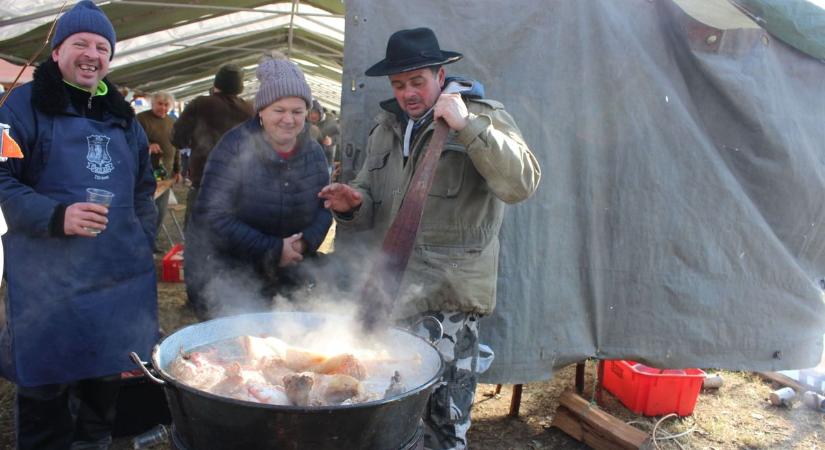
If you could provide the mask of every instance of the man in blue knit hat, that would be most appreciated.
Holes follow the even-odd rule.
[[[156,228],[156,213],[153,200],[155,185],[146,137],[129,104],[106,78],[116,42],[114,28],[104,13],[91,1],[80,1],[57,21],[50,57],[35,70],[33,81],[15,90],[0,109],[0,122],[11,125],[10,133],[20,145],[24,158],[0,162],[0,201],[9,229],[2,239],[6,259],[15,263],[4,265],[7,288],[4,317],[0,318],[0,375],[17,384],[16,415],[17,446],[21,449],[62,449],[107,448],[111,440],[120,373],[134,368],[127,355],[131,350],[146,358],[158,337],[156,281],[152,250]],[[104,190],[114,194],[106,205],[89,201],[87,189]]]

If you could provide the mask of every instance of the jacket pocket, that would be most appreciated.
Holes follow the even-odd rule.
[[[445,147],[440,157],[429,196],[448,198],[456,197],[459,193],[463,184],[465,168],[468,162],[468,157],[462,145],[448,142]]]
[[[387,166],[390,155],[389,151],[384,153],[370,155],[364,163],[369,173],[372,186],[386,186],[388,175]],[[373,213],[376,217],[388,214],[388,210],[382,210],[381,206],[385,199],[388,199],[389,194],[385,188],[377,192],[373,192]]]
[[[490,309],[494,298],[497,278],[497,245],[489,245],[483,248],[464,244],[457,246],[435,245],[423,245],[415,247],[416,255],[407,271],[413,274],[408,276],[409,281],[428,288],[429,306],[435,309],[469,311],[478,308],[485,310]]]

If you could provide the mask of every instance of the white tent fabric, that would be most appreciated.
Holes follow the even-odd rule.
[[[292,2],[280,2],[258,7],[251,11],[238,11],[128,39],[118,40],[114,59],[111,64],[111,70],[116,71],[120,67],[162,56],[172,51],[189,47],[210,48],[210,42],[223,38],[271,30],[283,29],[289,26],[291,19],[293,28],[306,30],[314,35],[323,36],[343,44],[344,38],[344,18],[306,4],[299,4],[294,18],[290,17]],[[63,4],[64,0],[34,0],[23,2],[12,0],[0,0],[0,21],[28,18],[27,20],[0,27],[0,41],[23,34],[38,26],[51,22]],[[311,87],[324,106],[335,109],[340,109],[340,82],[315,75],[310,82]],[[297,57],[292,59],[305,70],[318,64]],[[253,79],[245,94],[255,95],[254,70],[247,71],[249,79]],[[340,73],[343,69],[330,61],[324,68]],[[157,75],[161,80],[164,76],[163,68],[158,68]],[[118,0],[95,2],[102,6]],[[174,95],[183,89],[179,88],[169,90]],[[179,7],[170,4],[169,8]],[[71,1],[66,10],[73,5]]]
[[[60,0],[32,0],[26,1],[2,0],[0,3],[0,20],[14,19],[23,16],[42,14],[42,17],[35,18],[10,26],[0,27],[0,40],[4,40],[16,36],[20,35],[46,23],[50,23],[53,19],[54,14],[51,10],[59,9],[64,2]]]
[[[275,29],[288,26],[290,21],[290,4],[277,4],[258,8],[265,13],[249,12],[237,12],[165,30],[118,42],[118,48],[111,68],[162,55],[173,49],[204,44],[219,38]],[[294,26],[344,42],[343,18],[332,17],[326,18],[313,17],[309,18],[298,15],[294,19]],[[299,13],[330,15],[322,10],[305,5],[299,5]]]

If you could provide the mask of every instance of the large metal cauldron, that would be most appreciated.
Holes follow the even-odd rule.
[[[188,386],[176,380],[166,369],[181,349],[188,351],[201,346],[241,335],[276,335],[278,324],[301,324],[310,330],[318,328],[330,315],[294,312],[273,312],[220,318],[183,328],[161,340],[153,349],[152,366],[159,377],[156,381],[163,384],[177,436],[182,446],[190,450],[253,449],[399,449],[415,438],[427,401],[442,372],[442,359],[433,345],[408,331],[397,328],[389,329],[381,342],[390,348],[413,350],[421,355],[426,381],[397,397],[358,404],[307,408],[303,407],[259,404],[217,396]]]

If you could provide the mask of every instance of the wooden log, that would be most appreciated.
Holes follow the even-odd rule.
[[[605,412],[595,405],[591,405],[583,398],[568,390],[560,397],[560,405],[555,414],[551,425],[558,428],[574,438],[597,450],[622,449],[636,449],[645,448],[648,444],[648,434],[625,423]]]

